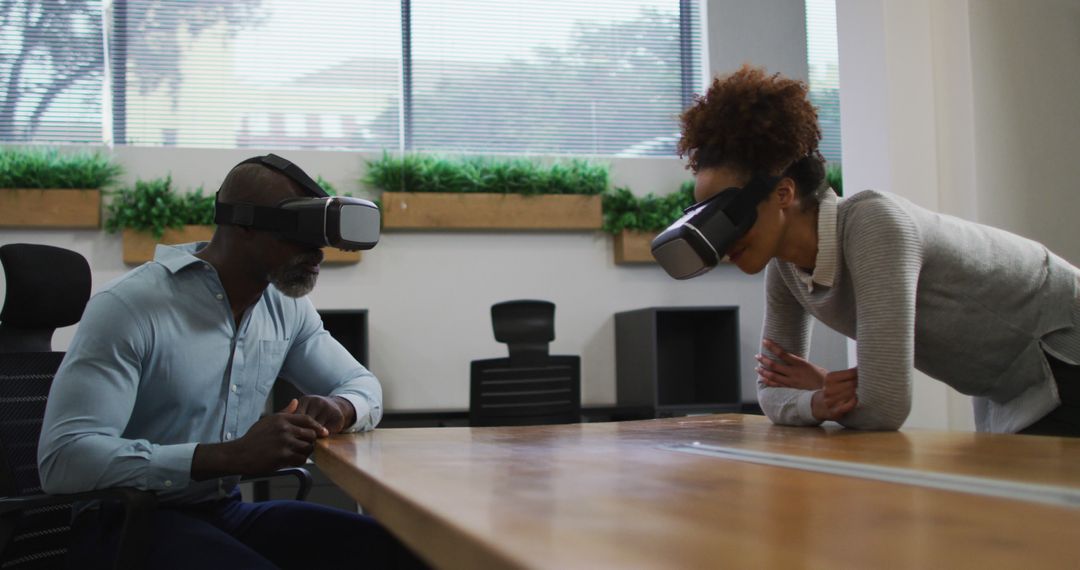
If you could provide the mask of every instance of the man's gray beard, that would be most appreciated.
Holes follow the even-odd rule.
[[[287,297],[298,298],[303,297],[312,291],[316,283],[318,275],[306,271],[303,267],[303,262],[299,260],[295,260],[291,263],[284,265],[273,272],[267,277],[270,283]]]

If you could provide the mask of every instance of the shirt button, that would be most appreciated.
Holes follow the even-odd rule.
[[[172,486],[172,481],[170,480],[165,480],[164,482],[164,486],[167,487],[167,488]]]
[[[225,435],[225,439],[227,440],[231,440],[232,439],[232,435],[231,432],[227,432]]]
[[[216,294],[216,298],[219,300],[223,299],[223,295],[219,293],[220,294]]]
[[[234,393],[236,393],[238,389],[238,388],[234,383],[231,387],[231,391]]]

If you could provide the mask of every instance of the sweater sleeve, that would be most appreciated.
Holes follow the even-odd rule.
[[[775,259],[766,268],[766,305],[762,336],[777,343],[788,352],[806,357],[810,343],[810,316],[788,288],[782,277],[778,263]],[[814,391],[789,388],[769,387],[764,384],[762,378],[757,376],[757,396],[763,411],[774,423],[784,425],[817,425],[822,423],[812,415],[811,402]],[[776,356],[762,347],[762,351],[772,359]]]
[[[914,347],[916,290],[922,262],[922,244],[916,224],[901,207],[884,200],[866,200],[852,205],[843,234],[845,263],[852,279],[855,304],[858,372],[858,406],[841,419],[840,424],[853,428],[892,430],[898,429],[907,418],[911,407]]]

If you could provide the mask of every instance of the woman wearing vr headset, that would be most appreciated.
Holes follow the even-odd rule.
[[[776,424],[815,425],[827,420],[862,429],[898,429],[910,413],[913,367],[973,397],[977,430],[1080,436],[1080,271],[1039,244],[1004,231],[932,212],[895,195],[868,190],[842,200],[826,185],[817,116],[804,83],[745,66],[732,75],[714,80],[707,93],[682,115],[683,133],[679,148],[696,176],[695,196],[699,203],[718,196],[755,196],[756,207],[744,225],[735,214],[723,227],[736,229],[721,251],[746,274],[766,271],[766,312],[758,371],[758,396],[762,409]],[[829,372],[807,361],[811,316],[857,342],[857,368]]]

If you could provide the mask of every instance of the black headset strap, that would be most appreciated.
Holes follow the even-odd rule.
[[[293,163],[277,155],[271,153],[264,156],[260,156],[249,158],[238,164],[248,164],[252,163],[264,165],[281,173],[299,185],[305,192],[311,196],[321,198],[329,197],[329,194],[324,190],[299,167]]]
[[[220,225],[238,225],[260,230],[283,232],[291,232],[297,230],[297,212],[273,207],[259,206],[242,203],[227,203],[216,201],[214,223]]]
[[[297,229],[297,212],[279,209],[279,208],[241,203],[230,203],[220,202],[220,191],[215,199],[215,212],[214,223],[220,225],[238,225],[266,231],[291,232]],[[284,158],[271,153],[264,156],[258,156],[247,159],[236,165],[251,164],[260,164],[279,172],[300,186],[305,193],[317,198],[325,198],[330,196],[299,167]]]
[[[754,175],[733,200],[732,205],[724,210],[730,209],[734,213],[741,213],[743,210],[752,209],[756,210],[758,204],[767,198],[781,177],[762,175]]]

